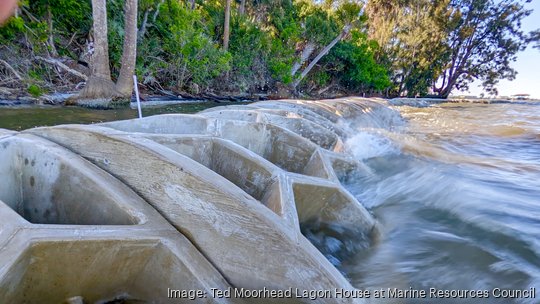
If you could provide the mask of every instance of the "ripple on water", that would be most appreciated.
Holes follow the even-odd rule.
[[[328,246],[338,251],[329,250],[331,256],[339,260],[338,266],[349,278],[354,285],[361,288],[482,289],[490,290],[494,288],[525,289],[535,287],[540,290],[540,107],[526,104],[464,105],[442,105],[418,108],[408,106],[396,107],[407,121],[406,127],[395,131],[390,128],[359,128],[347,143],[349,150],[368,167],[370,174],[361,174],[348,180],[347,188],[380,220],[381,236],[377,243],[350,256],[339,256],[340,246]],[[487,300],[469,299],[470,303],[536,303],[539,299],[496,299],[492,297]],[[423,302],[413,298],[408,303]],[[440,303],[455,303],[453,299]]]

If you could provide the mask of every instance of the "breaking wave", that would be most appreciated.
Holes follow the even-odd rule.
[[[540,288],[540,106],[528,104],[429,104],[420,102],[418,107],[409,105],[397,106],[386,111],[372,111],[347,126],[350,134],[346,144],[347,149],[368,167],[373,174],[356,176],[348,181],[347,187],[375,216],[381,224],[381,235],[378,243],[346,259],[339,255],[339,249],[345,244],[335,244],[328,240],[329,257],[349,278],[354,285],[363,288],[473,289],[491,289],[496,288],[519,289]],[[534,299],[517,298],[500,300],[491,298],[484,303],[534,303]],[[422,302],[417,299],[411,299],[411,303]],[[482,302],[476,298],[472,303]]]

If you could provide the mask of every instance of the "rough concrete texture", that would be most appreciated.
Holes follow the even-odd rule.
[[[157,303],[178,303],[173,299],[167,299],[167,288],[184,289],[198,289],[210,292],[210,288],[229,288],[229,284],[185,236],[181,234],[141,198],[121,182],[77,155],[51,142],[29,134],[21,134],[0,139],[0,175],[2,179],[0,190],[0,303],[61,303],[68,298],[81,297],[88,303],[104,302],[119,299]],[[201,302],[228,302],[227,299],[201,299]]]
[[[366,209],[339,183],[355,170],[362,170],[362,164],[352,158],[343,143],[356,127],[386,122],[362,118],[375,111],[387,111],[380,100],[343,99],[319,101],[268,101],[244,105],[213,108],[194,115],[170,114],[90,126],[70,125],[31,129],[15,135],[0,129],[0,158],[0,175],[8,177],[0,187],[0,228],[0,299],[10,299],[10,303],[57,303],[69,298],[80,303],[80,296],[89,303],[124,296],[157,303],[166,302],[167,288],[205,290],[226,287],[315,290],[353,289],[350,284],[301,232],[308,228],[339,227],[335,230],[348,232],[334,237],[374,239],[377,233],[376,222]],[[332,298],[305,302],[336,303],[363,303],[362,299]],[[210,298],[198,299],[204,302],[239,300]]]

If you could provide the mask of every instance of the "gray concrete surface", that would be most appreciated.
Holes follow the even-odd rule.
[[[348,233],[332,237],[370,239],[376,243],[377,221],[339,182],[364,166],[349,154],[344,143],[355,129],[370,123],[385,124],[385,120],[363,119],[376,111],[384,112],[382,117],[393,117],[382,100],[343,99],[319,101],[282,100],[213,108],[194,115],[172,114],[88,126],[68,125],[30,129],[19,133],[0,130],[0,174],[3,178],[0,189],[0,299],[13,303],[81,303],[103,303],[117,299],[154,303],[185,302],[167,298],[167,289],[201,290],[211,295],[210,288],[222,290],[229,288],[323,290],[354,289],[343,276],[303,234],[304,229],[316,227],[336,227]],[[331,298],[327,299],[281,299],[276,302],[365,303],[362,299]],[[240,299],[219,299],[207,297],[196,300],[203,303],[240,302]],[[268,299],[247,299],[251,303],[275,302]]]

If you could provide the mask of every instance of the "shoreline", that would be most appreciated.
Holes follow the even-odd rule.
[[[187,104],[202,104],[210,102],[218,103],[249,103],[264,100],[280,100],[287,99],[318,100],[314,98],[281,98],[265,96],[263,97],[255,95],[246,97],[232,96],[205,95],[185,97],[175,97],[167,95],[153,95],[145,96],[141,101],[141,108],[149,108]],[[444,99],[424,97],[413,98],[403,97],[395,98],[381,98],[388,101],[391,106],[430,106],[435,104],[452,103],[494,104],[504,104],[508,103],[517,104],[540,104],[540,99],[517,100],[496,98],[450,98]],[[33,97],[27,96],[12,98],[0,97],[0,108],[25,108],[39,106],[64,107],[64,106],[86,108],[91,108],[100,109],[100,107],[95,107],[82,105],[66,105],[66,101],[71,97],[75,95],[74,93],[59,93],[57,94],[44,95],[40,97]],[[119,108],[126,108],[137,109],[137,103],[133,96],[130,103],[123,106],[119,106]],[[110,107],[102,109],[113,109],[118,107]],[[331,99],[344,98],[340,96]]]
[[[276,96],[271,96],[266,94],[224,95],[218,95],[210,93],[206,93],[195,95],[184,93],[174,94],[141,94],[141,107],[154,107],[192,103],[216,102],[217,104],[222,103],[237,102],[239,103],[283,99]],[[8,94],[3,94],[0,90],[0,107],[48,105],[53,106],[76,106],[84,108],[97,108],[110,109],[124,106],[100,106],[106,100],[98,99],[81,100],[79,104],[71,104],[72,98],[76,96],[77,92],[61,92],[49,94],[44,94],[38,97],[27,95],[23,93],[19,94],[15,92],[8,92]],[[124,103],[126,107],[136,107],[136,100],[134,94],[129,103]]]

